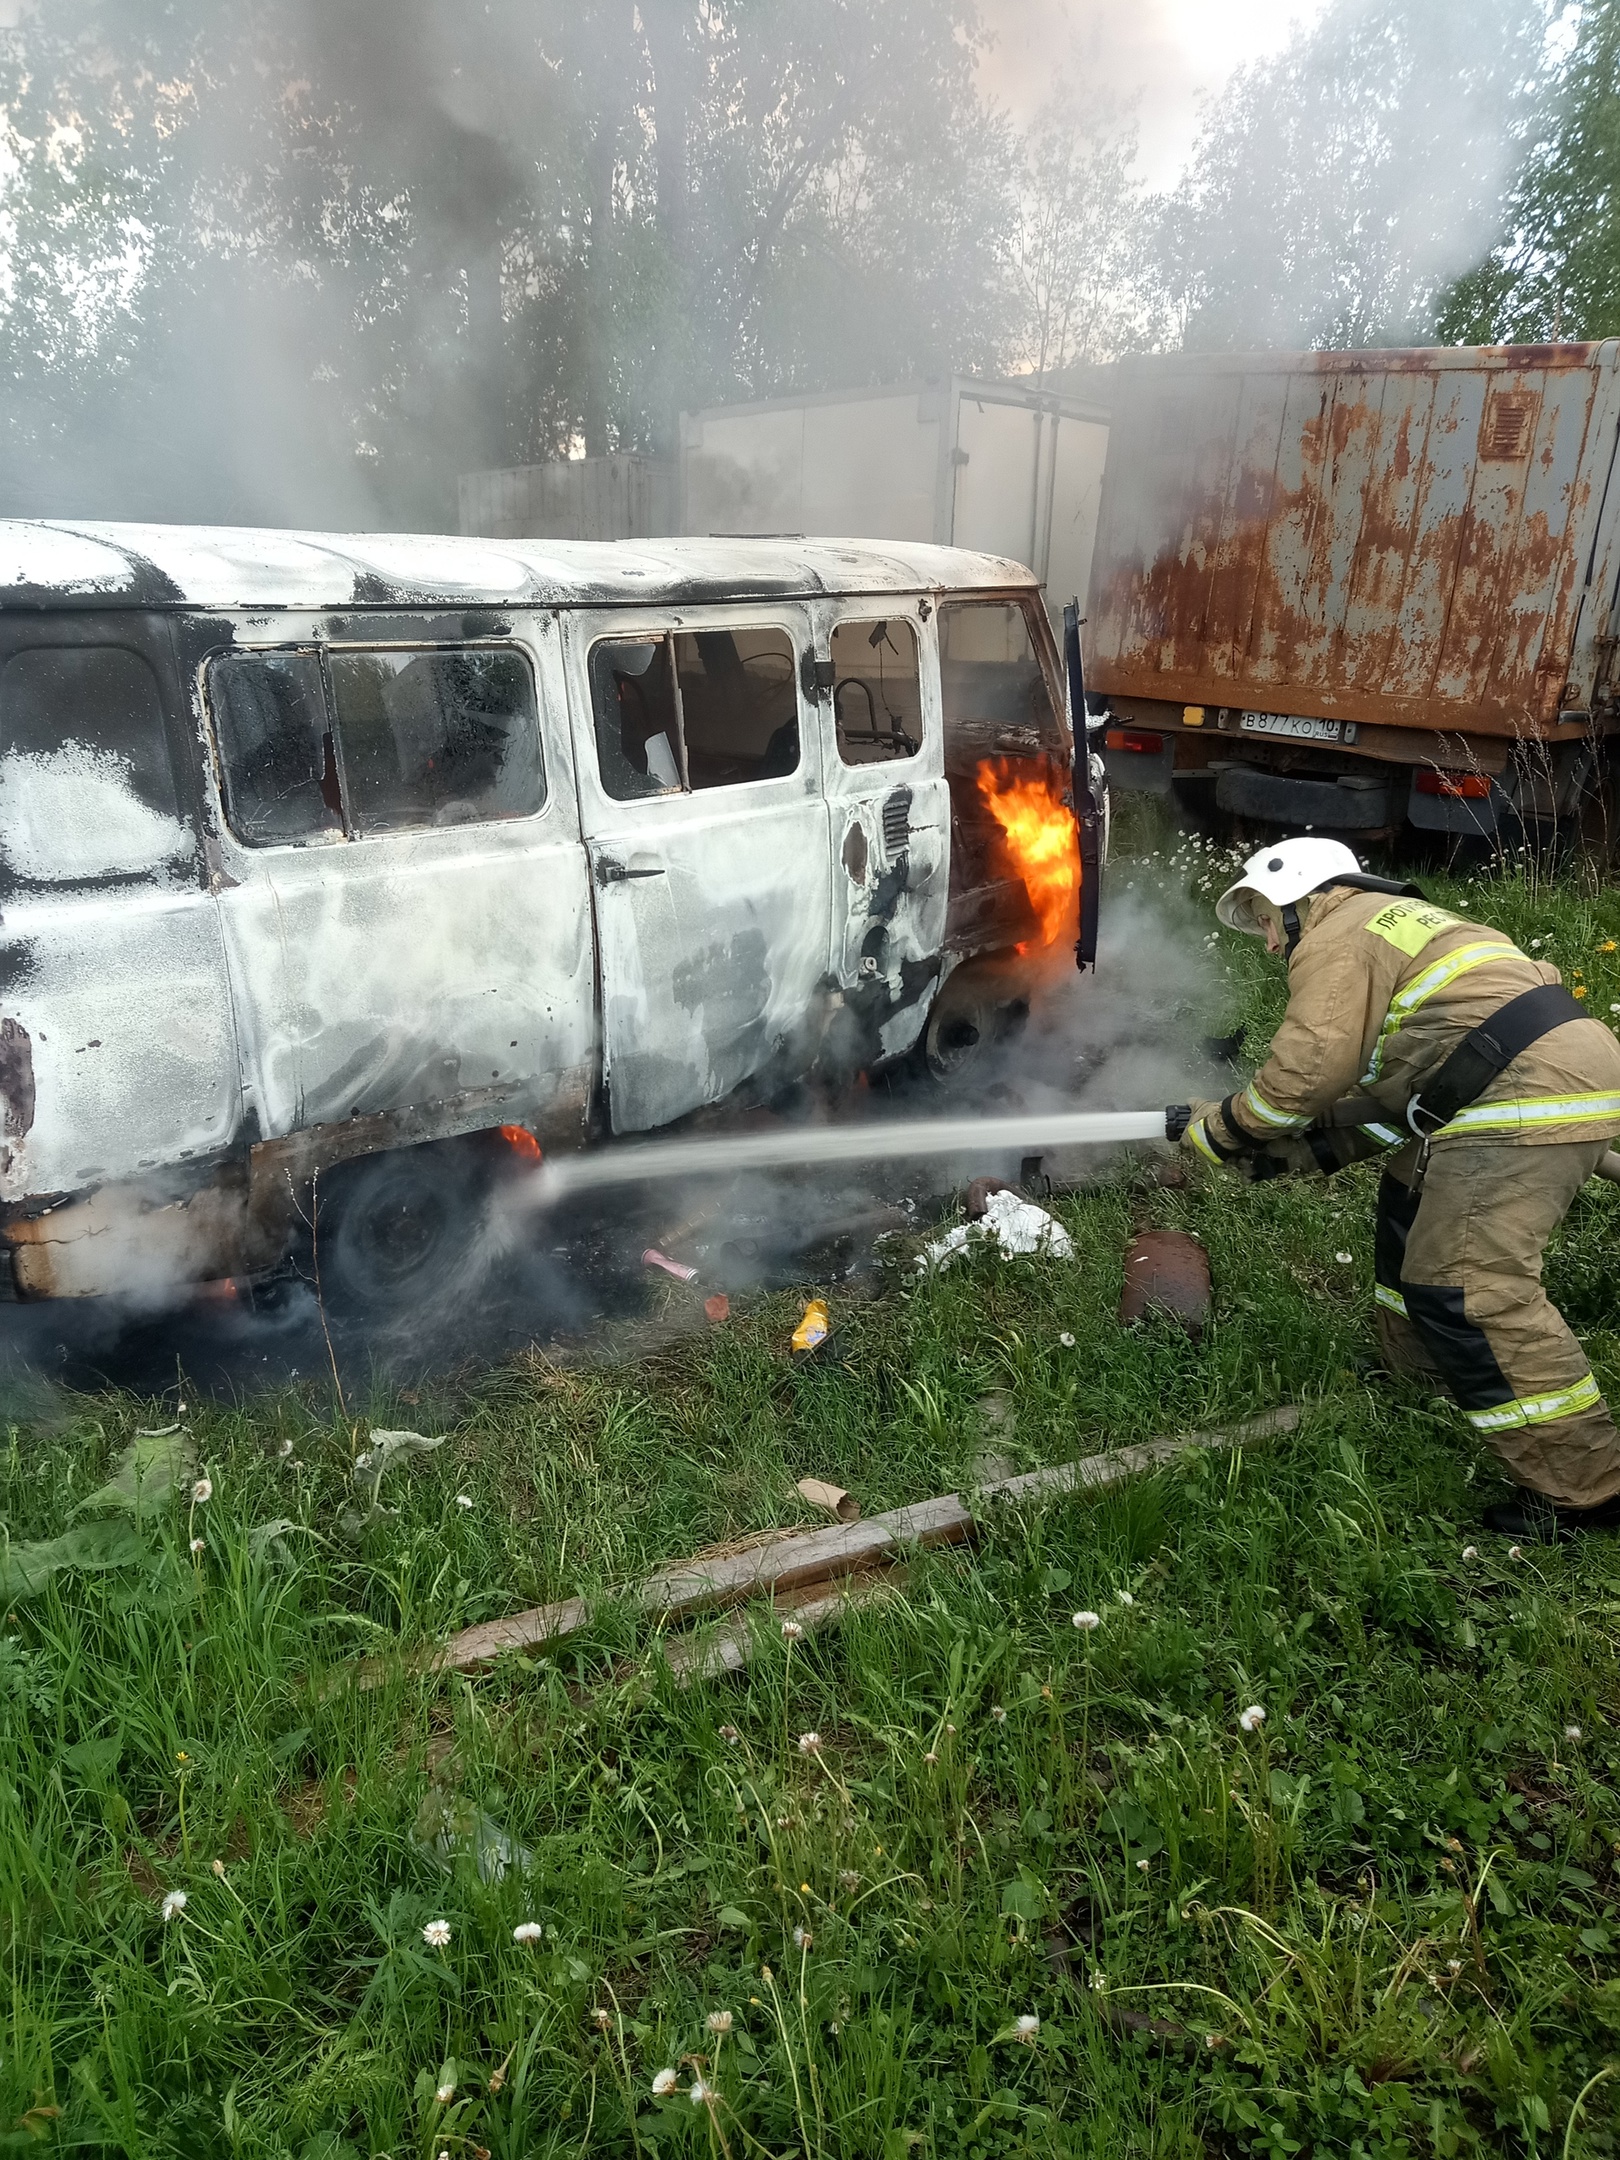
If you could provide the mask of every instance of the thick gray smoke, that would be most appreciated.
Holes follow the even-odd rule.
[[[1335,0],[1283,50],[1239,73],[1212,106],[1186,180],[1159,196],[1188,147],[1190,100],[1223,74],[1215,38],[1169,0],[890,0],[856,11],[834,0],[730,8],[696,0],[320,0],[271,0],[249,11],[198,0],[7,0],[0,32],[0,512],[453,528],[457,473],[587,450],[670,449],[680,409],[729,399],[1034,365],[1054,277],[1085,284],[1086,335],[1057,364],[1144,342],[1291,343],[1421,336],[1436,293],[1489,247],[1548,72],[1544,0]]]

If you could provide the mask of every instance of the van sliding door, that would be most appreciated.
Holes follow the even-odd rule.
[[[803,1073],[815,1054],[823,1019],[829,920],[827,828],[816,737],[806,721],[800,678],[808,631],[801,610],[774,605],[671,615],[598,613],[573,617],[566,631],[583,830],[590,858],[602,994],[604,1066],[613,1130],[642,1132],[724,1097],[750,1079],[765,1088]]]

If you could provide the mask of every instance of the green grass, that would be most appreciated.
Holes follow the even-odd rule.
[[[1478,1524],[1497,1473],[1447,1410],[1373,1376],[1369,1172],[1291,1189],[1196,1177],[1178,1193],[1135,1173],[1061,1203],[1076,1262],[970,1265],[863,1300],[833,1288],[843,1361],[795,1370],[783,1354],[799,1300],[771,1297],[639,1364],[583,1368],[532,1358],[415,1403],[377,1397],[369,1420],[449,1436],[383,1487],[399,1514],[354,1543],[337,1528],[364,1433],[314,1387],[186,1417],[214,1497],[161,1513],[144,1567],[60,1574],[9,1614],[0,1647],[0,1907],[8,2012],[0,2039],[0,2149],[143,2155],[803,2155],[1595,2155],[1615,2152],[1620,2020],[1619,1539],[1510,1557]],[[802,1517],[792,1482],[810,1472],[851,1487],[869,1510],[953,1487],[988,1447],[1022,1467],[1256,1412],[1286,1398],[1307,1406],[1297,1435],[1234,1458],[1202,1456],[1102,1498],[995,1520],[979,1550],[918,1560],[902,1598],[791,1645],[768,1625],[746,1676],[677,1692],[649,1627],[606,1596],[587,1635],[483,1678],[344,1685],[346,1664],[539,1599],[614,1588],[698,1545]],[[57,1536],[158,1406],[107,1394],[8,1433],[2,1507],[12,1540]],[[1620,895],[1523,873],[1430,886],[1581,970],[1595,1011],[1620,1002]],[[1190,1227],[1209,1244],[1219,1304],[1203,1341],[1114,1321],[1126,1238],[1144,1222]],[[1612,1391],[1620,1380],[1613,1302],[1620,1191],[1593,1185],[1578,1203],[1549,1272]],[[1228,985],[1201,1023],[1263,1035],[1281,1007],[1281,977],[1252,944],[1222,940]],[[1225,881],[1225,855],[1187,843],[1126,876],[1202,895]]]

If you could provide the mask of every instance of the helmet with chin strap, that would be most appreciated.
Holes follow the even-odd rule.
[[[1262,936],[1265,927],[1255,913],[1256,900],[1268,902],[1282,920],[1290,950],[1299,933],[1296,903],[1324,885],[1345,878],[1361,879],[1361,864],[1351,849],[1340,841],[1308,836],[1285,839],[1259,850],[1245,862],[1242,876],[1221,895],[1216,904],[1217,919],[1227,928]]]

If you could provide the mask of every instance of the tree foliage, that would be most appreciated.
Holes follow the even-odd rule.
[[[11,175],[0,355],[9,378],[8,506],[339,521],[446,520],[456,470],[554,455],[582,436],[590,448],[669,446],[680,407],[707,399],[1002,363],[1010,349],[1017,151],[1007,123],[980,103],[973,78],[980,34],[969,0],[488,0],[265,0],[250,11],[190,0],[52,0],[7,33],[0,74]]]
[[[1548,88],[1536,134],[1509,203],[1501,238],[1446,296],[1437,314],[1438,333],[1449,342],[1509,342],[1608,337],[1620,332],[1620,0],[1585,0],[1568,58]]]
[[[1324,16],[1274,59],[1240,71],[1207,121],[1187,178],[1166,206],[1160,255],[1167,292],[1188,344],[1209,348],[1307,344],[1338,347],[1424,341],[1438,292],[1498,234],[1544,83],[1547,7],[1538,0],[1332,0]]]

